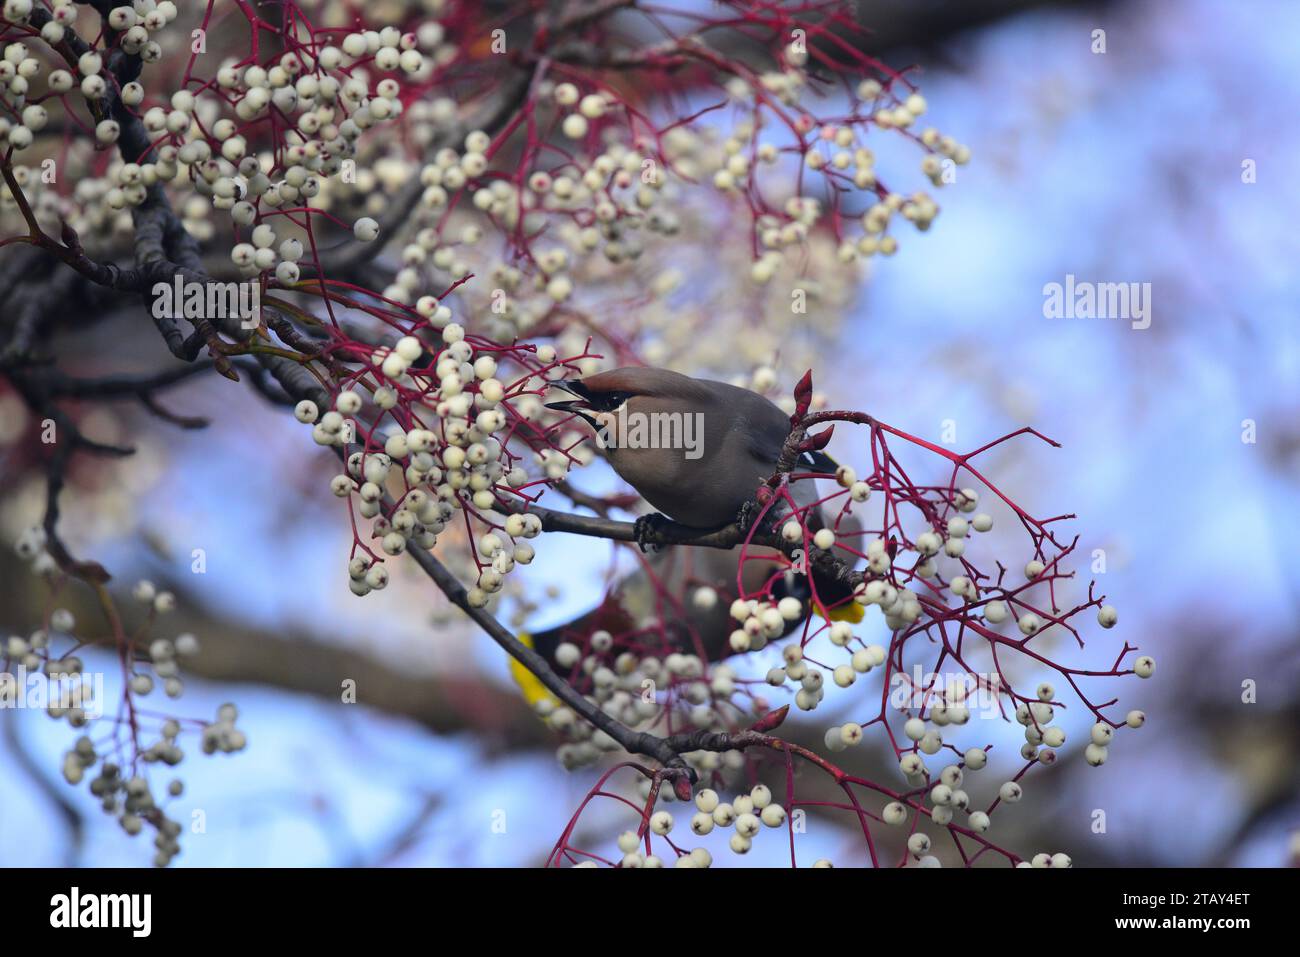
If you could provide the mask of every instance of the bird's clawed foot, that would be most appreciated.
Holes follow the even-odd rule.
[[[640,516],[634,521],[634,530],[635,542],[643,553],[649,551],[659,551],[662,545],[650,539],[657,538],[672,522],[665,516],[657,512]]]
[[[751,499],[744,504],[737,513],[735,523],[742,534],[748,534],[758,518],[762,510],[762,506],[757,500]]]

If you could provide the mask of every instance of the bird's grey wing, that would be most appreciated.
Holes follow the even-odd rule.
[[[750,452],[766,469],[764,478],[771,474],[790,433],[790,419],[777,405],[755,393],[740,389],[745,395],[737,400],[746,419]],[[790,494],[798,507],[806,508],[821,498],[818,483],[810,479],[804,479],[789,484]],[[818,508],[808,513],[806,520],[810,528],[816,530],[824,525],[824,517]],[[788,510],[782,505],[778,510],[778,514]]]
[[[765,463],[775,464],[790,432],[790,421],[788,416],[769,400],[747,390],[738,390],[744,395],[737,400],[738,412],[744,418],[748,434],[749,449],[755,458]]]

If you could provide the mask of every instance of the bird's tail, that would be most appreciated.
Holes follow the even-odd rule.
[[[510,656],[509,661],[511,674],[521,691],[528,705],[535,708],[540,701],[547,700],[558,703],[555,697],[530,670],[514,658]],[[534,640],[528,632],[521,631],[517,637],[522,644],[530,649],[535,648]],[[554,654],[552,648],[549,654]]]
[[[829,621],[846,621],[856,624],[864,618],[865,607],[854,600],[852,588],[837,578],[814,567],[811,576],[816,592],[816,600],[809,598],[813,612]]]
[[[811,574],[812,585],[804,574],[796,574],[777,581],[774,586],[774,593],[777,598],[792,596],[803,602],[809,611],[829,621],[846,621],[856,624],[864,618],[865,608],[853,599],[853,589],[836,577],[814,567]]]

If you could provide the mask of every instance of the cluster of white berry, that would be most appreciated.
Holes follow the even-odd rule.
[[[98,763],[100,772],[89,781],[89,791],[99,800],[103,811],[113,817],[128,835],[137,836],[147,823],[156,829],[154,865],[166,867],[180,851],[179,837],[181,830],[179,823],[167,815],[154,796],[148,777],[138,774],[128,779],[123,777],[120,766],[97,751],[92,739],[83,735],[65,755],[63,770],[65,779],[74,786],[82,782],[86,773]],[[219,707],[217,720],[203,728],[201,741],[204,754],[239,752],[247,746],[246,735],[235,726],[236,706],[228,703]],[[162,721],[157,740],[138,750],[138,759],[148,764],[159,763],[173,768],[183,761],[186,754],[178,742],[182,732],[181,723],[173,717]],[[156,667],[172,664],[172,649],[163,649],[159,638],[150,645]],[[169,798],[179,798],[184,792],[184,781],[172,777],[165,786]],[[182,635],[176,640],[175,649],[192,646],[194,636]],[[138,681],[147,675],[135,674],[131,683],[134,694],[143,695]]]
[[[139,835],[147,822],[156,829],[154,865],[165,868],[180,851],[179,836],[182,830],[179,822],[169,817],[157,801],[145,776],[137,775],[126,778],[117,762],[100,759],[90,738],[82,736],[65,757],[64,773],[71,784],[80,783],[85,772],[100,762],[99,773],[89,781],[89,790],[100,802],[102,810],[115,818],[124,832],[132,836]],[[174,798],[184,793],[184,784],[178,777],[167,782],[167,795]],[[170,743],[180,729],[164,727],[164,737]],[[170,739],[165,736],[172,731]]]
[[[466,136],[462,151],[444,147],[419,173],[423,191],[419,215],[440,225],[420,229],[402,252],[404,267],[386,294],[409,304],[423,283],[420,269],[431,269],[454,281],[481,269],[492,278],[485,299],[488,335],[505,340],[529,330],[556,306],[567,301],[584,278],[590,278],[593,255],[609,266],[635,262],[645,249],[644,232],[670,236],[678,230],[674,213],[655,209],[667,179],[654,158],[615,140],[593,158],[580,155],[564,171],[533,170],[518,186],[507,178],[488,175],[490,138],[485,131],[475,129]],[[526,265],[531,274],[492,253],[479,256],[473,251],[485,236],[482,220],[509,237],[518,230],[529,236],[553,233],[561,242],[532,249]],[[562,124],[566,134],[575,132],[575,121],[586,123],[585,115],[604,111],[605,99],[596,93],[582,98],[582,112],[571,113]],[[561,105],[579,95],[572,83],[544,88]],[[450,221],[450,211],[458,192],[468,193],[473,211]]]
[[[183,692],[183,684],[179,674],[178,657],[190,657],[199,651],[198,639],[192,634],[184,633],[174,639],[156,638],[148,645],[149,661],[154,675],[139,671],[131,676],[130,682],[133,693],[142,696],[149,694],[155,687],[154,677],[162,679],[164,692],[169,698],[179,698]],[[146,579],[136,583],[132,591],[133,597],[156,615],[166,614],[175,608],[175,598],[170,592],[158,590],[154,584]]]
[[[44,102],[49,96],[62,97],[75,89],[98,111],[115,91],[105,71],[106,49],[90,49],[78,56],[72,69],[49,67],[26,42],[7,43],[0,66],[0,88],[10,114],[0,118],[0,133],[16,155],[33,147],[52,119]],[[66,217],[76,229],[93,233],[105,227],[122,225],[115,212],[143,201],[146,187],[156,181],[155,168],[116,162],[105,177],[80,177],[70,202],[59,197],[57,190],[40,191],[32,204],[39,217]],[[106,18],[109,26],[118,33],[117,43],[126,54],[140,57],[146,64],[158,61],[164,53],[158,37],[179,15],[173,0],[136,0],[110,9]],[[32,34],[51,48],[53,61],[63,63],[56,48],[64,42],[79,13],[74,0],[53,0],[48,10],[42,5],[40,11],[47,14],[38,33]],[[14,24],[27,24],[39,7],[28,0],[12,0],[4,5],[4,18]],[[119,122],[105,117],[94,125],[94,140],[100,147],[116,143],[122,133]],[[26,167],[14,166],[15,178],[24,189],[58,179],[33,176]],[[127,83],[120,93],[129,106],[138,104],[139,83]],[[42,97],[32,86],[44,73],[48,94]],[[89,159],[84,149],[78,153],[79,159]]]
[[[690,828],[697,836],[704,836],[712,832],[715,827],[734,828],[735,832],[729,839],[729,846],[734,853],[741,855],[750,852],[754,839],[763,827],[776,828],[785,824],[787,813],[782,806],[772,801],[771,791],[766,785],[758,784],[753,787],[748,795],[738,795],[729,803],[722,802],[716,792],[711,789],[702,789],[695,796],[697,811],[691,819]],[[668,812],[657,812],[651,819],[651,828],[657,833],[666,835],[671,828],[672,818]]]
[[[1072,866],[1072,860],[1070,856],[1062,852],[1053,853],[1041,852],[1036,854],[1028,861],[1019,861],[1016,866],[1022,868],[1051,868],[1064,869]]]
[[[75,615],[66,608],[55,608],[49,615],[49,628],[36,629],[26,636],[10,635],[0,648],[0,660],[11,666],[19,666],[30,674],[43,673],[49,683],[43,687],[47,714],[55,720],[66,720],[70,727],[79,729],[86,726],[104,702],[95,700],[96,684],[85,672],[83,658],[74,654],[56,655],[51,647],[56,639],[70,635],[76,625]],[[59,570],[56,561],[46,548],[46,534],[40,526],[33,526],[23,532],[15,542],[15,551],[36,574],[49,575]],[[0,696],[8,698],[24,693],[13,673],[5,669],[0,675]]]
[[[664,867],[664,859],[657,854],[640,852],[642,840],[635,831],[625,831],[618,836],[617,845],[623,856],[620,861],[621,867],[655,869]],[[678,855],[673,863],[676,868],[709,868],[714,861],[708,849],[697,847],[686,853]],[[573,866],[581,868],[590,868],[599,866],[597,862],[588,858]],[[656,830],[655,833],[666,834],[667,830]],[[671,816],[667,828],[671,831]]]
[[[89,737],[83,735],[65,755],[64,776],[73,785],[79,784],[88,770],[99,764],[99,773],[89,781],[89,792],[99,799],[102,811],[116,818],[119,825],[128,835],[135,836],[141,833],[146,822],[157,830],[155,866],[164,867],[180,852],[179,840],[180,827],[157,803],[147,778],[141,775],[125,778],[119,765],[112,760],[103,760]],[[173,766],[183,760],[183,753],[175,741],[181,730],[177,720],[169,719],[162,726],[160,739],[140,754],[144,761],[162,761]],[[166,794],[175,799],[184,793],[184,782],[179,778],[173,778],[167,782]]]
[[[578,687],[587,688],[586,698],[630,729],[661,732],[671,713],[674,730],[736,730],[770,711],[770,701],[756,695],[743,705],[736,700],[741,687],[735,667],[725,664],[708,665],[695,654],[670,651],[659,656],[642,649],[618,650],[610,632],[598,629],[588,637],[585,651],[570,640],[557,646],[554,657],[562,674],[576,673]],[[551,728],[565,739],[556,752],[563,766],[572,769],[594,763],[604,754],[617,752],[621,746],[605,732],[596,730],[556,699],[546,696],[535,703],[535,710]],[[747,764],[742,752],[700,750],[683,753],[682,758],[702,776],[720,775],[725,778],[740,774]],[[651,786],[649,779],[639,780],[640,797],[648,798]],[[660,801],[670,802],[676,799],[667,787],[657,793]]]
[[[785,808],[774,802],[772,793],[766,785],[757,784],[746,794],[736,795],[730,803],[722,802],[716,791],[706,788],[697,792],[694,801],[696,810],[689,823],[692,833],[699,837],[707,836],[718,827],[735,829],[727,844],[736,855],[746,855],[753,847],[753,842],[764,827],[775,829],[786,824],[787,814]],[[622,856],[618,864],[624,868],[661,868],[665,863],[660,855],[646,852],[642,837],[634,831],[624,831],[616,841]],[[699,847],[677,855],[673,863],[678,868],[706,868],[712,866],[713,858],[707,849]],[[646,827],[651,835],[667,838],[677,823],[671,811],[661,810],[650,814]],[[672,801],[671,793],[665,789],[660,791],[660,798]],[[575,866],[596,866],[594,861],[587,860]],[[830,866],[829,861],[818,861],[815,866]]]
[[[1049,683],[1043,683],[1037,688],[1037,701],[1019,703],[1016,709],[1016,719],[1024,728],[1025,742],[1020,753],[1027,760],[1039,760],[1045,763],[1052,763],[1055,755],[1049,750],[1039,751],[1040,746],[1049,749],[1060,748],[1067,736],[1062,728],[1050,725],[1056,713],[1050,703],[1054,699],[1055,691]],[[1084,753],[1085,760],[1092,766],[1099,766],[1106,761],[1114,738],[1114,727],[1107,722],[1099,721],[1092,726]],[[1131,729],[1141,728],[1145,722],[1144,712],[1133,710],[1126,715],[1125,724]],[[1143,662],[1152,662],[1149,657],[1144,656],[1138,660],[1137,674],[1142,677],[1149,677],[1153,670],[1142,667]]]
[[[103,718],[104,702],[95,700],[102,683],[85,671],[85,664],[79,654],[54,654],[55,641],[63,640],[78,646],[75,616],[63,607],[50,611],[48,626],[23,637],[11,635],[0,649],[0,660],[7,666],[17,663],[30,673],[43,672],[49,683],[44,706],[50,717],[78,729],[92,729],[101,719],[116,722],[110,736],[98,745],[88,734],[82,734],[63,755],[62,773],[69,785],[80,785],[97,765],[99,770],[89,781],[90,792],[128,835],[138,835],[147,823],[156,830],[154,864],[165,867],[179,852],[180,825],[169,817],[155,799],[147,775],[124,776],[119,760],[125,750],[132,761],[176,767],[186,756],[179,742],[183,725],[174,716],[162,719],[156,739],[146,743],[140,740],[147,727],[135,714],[135,700],[153,693],[160,679],[166,696],[177,699],[183,692],[179,660],[199,653],[199,642],[193,634],[183,633],[173,639],[153,638],[146,646],[147,654],[133,653],[126,679],[126,697],[132,712],[130,741],[123,740],[124,726],[115,717]],[[231,703],[220,707],[216,720],[202,729],[202,748],[205,753],[242,751],[247,745],[246,736],[235,725],[237,711]],[[33,527],[20,534],[14,548],[36,573],[52,577],[59,567],[48,549],[44,529]],[[132,597],[146,609],[150,626],[175,608],[175,596],[144,579],[132,586]],[[0,671],[0,698],[22,693],[12,672]],[[185,786],[179,778],[171,778],[165,787],[171,798],[181,796]]]
[[[7,118],[1,121],[10,146],[17,152],[29,148],[49,121],[48,111],[39,102],[25,106],[33,78],[37,78],[45,67],[21,41],[6,45],[4,59],[0,66],[0,82],[4,83],[5,99],[18,117],[16,124]],[[109,26],[122,33],[120,44],[125,53],[138,56],[146,62],[154,62],[162,56],[162,46],[152,37],[177,18],[178,10],[172,0],[136,0],[133,4],[114,7],[108,15]],[[50,93],[62,96],[78,85],[82,94],[91,102],[101,101],[109,92],[109,84],[102,73],[104,62],[101,53],[89,51],[79,56],[75,74],[62,68],[50,71],[46,80]],[[40,28],[39,37],[52,48],[61,44],[78,14],[73,0],[52,0],[49,17]],[[4,18],[13,24],[27,24],[36,8],[32,0],[8,0],[4,6]],[[110,144],[117,140],[120,130],[115,120],[103,120],[96,125],[95,134],[99,143]]]
[[[218,751],[225,753],[232,753],[240,751],[246,747],[247,741],[244,732],[235,726],[238,715],[237,707],[231,703],[225,703],[219,707],[216,721],[206,725],[202,730],[202,748],[205,754],[212,754]]]
[[[372,193],[356,189],[358,170],[370,163],[382,169],[392,143],[362,144],[364,132],[403,115],[403,84],[421,81],[457,55],[437,20],[429,19],[413,34],[391,27],[347,33],[338,43],[302,43],[263,63],[227,56],[208,86],[174,91],[163,103],[150,96],[144,82],[130,81],[117,90],[105,70],[108,49],[92,49],[79,56],[74,69],[49,70],[47,84],[51,94],[64,95],[76,87],[91,104],[106,104],[115,93],[140,119],[156,145],[152,157],[115,159],[101,176],[78,176],[71,202],[49,189],[36,194],[33,204],[39,215],[64,217],[89,243],[130,226],[130,208],[144,203],[150,187],[164,183],[176,189],[175,201],[186,229],[203,242],[216,235],[211,209],[227,211],[236,228],[253,230],[251,236],[231,248],[231,260],[248,277],[271,271],[282,284],[297,282],[302,248],[300,229],[274,211],[307,206],[326,211],[333,206],[365,207]],[[45,105],[24,103],[31,83],[47,66],[22,43],[10,43],[0,64],[0,84],[15,117],[0,118],[0,133],[16,151],[29,148],[51,120]],[[173,0],[136,0],[108,11],[106,19],[123,51],[152,64],[165,52],[156,36],[178,17]],[[39,35],[52,48],[61,43],[77,16],[73,0],[58,0]],[[353,222],[353,236],[366,243],[379,237],[377,220],[363,214]],[[100,146],[117,142],[121,124],[108,117],[98,122],[94,134]],[[6,18],[20,24],[30,18],[34,4],[18,1],[5,4]],[[24,187],[51,181],[20,167],[14,170]],[[275,133],[276,147],[257,147],[264,126]],[[90,160],[75,150],[69,161]]]
[[[695,796],[696,812],[691,819],[690,828],[695,835],[702,837],[711,833],[715,827],[735,828],[728,845],[738,855],[747,854],[752,848],[754,840],[763,827],[778,828],[785,823],[787,814],[782,806],[773,802],[770,788],[759,783],[747,794],[738,795],[729,803],[722,803],[719,796],[713,789],[702,789]],[[623,868],[659,868],[665,865],[660,855],[644,852],[641,839],[635,831],[625,831],[618,837],[617,844],[623,855],[619,863]],[[683,868],[706,868],[712,865],[712,856],[705,848],[696,848],[676,856],[673,866]],[[676,824],[671,811],[656,811],[649,817],[648,830],[653,835],[667,838]],[[595,866],[593,862],[587,861],[577,866]]]
[[[55,609],[51,616],[50,630],[36,629],[26,636],[10,635],[0,650],[0,660],[6,661],[6,669],[15,665],[29,674],[44,674],[45,682],[36,687],[34,700],[41,704],[53,720],[66,720],[70,727],[79,729],[87,726],[103,705],[97,698],[97,687],[92,677],[85,673],[83,659],[72,653],[57,658],[49,653],[52,638],[70,631],[76,624],[71,612],[65,609]],[[14,701],[34,690],[8,669],[0,672],[0,700]]]
[[[732,99],[750,108],[752,115],[739,121],[724,144],[721,160],[711,166],[713,186],[724,193],[754,191],[759,173],[752,163],[779,169],[786,153],[797,152],[807,170],[823,174],[833,196],[852,189],[875,194],[877,199],[861,216],[863,234],[855,241],[845,237],[835,251],[839,262],[846,263],[878,254],[890,256],[898,250],[898,239],[889,232],[890,220],[898,214],[921,231],[927,230],[940,210],[929,194],[921,190],[909,195],[887,190],[878,179],[875,152],[864,144],[870,128],[909,130],[928,109],[924,97],[915,91],[899,97],[875,78],[863,80],[857,88],[858,99],[868,110],[839,123],[819,124],[809,112],[795,112],[791,132],[803,139],[816,132],[806,148],[780,147],[775,141],[760,141],[755,134],[769,126],[762,121],[772,96],[787,107],[799,108],[807,82],[807,52],[795,44],[786,49],[783,68],[760,75],[757,89],[741,78],[734,78],[726,85]],[[788,196],[780,213],[768,212],[755,216],[754,227],[763,252],[753,266],[751,275],[759,283],[771,281],[783,259],[783,250],[804,245],[826,212],[820,198],[808,195],[811,183],[805,183],[801,194]],[[934,128],[927,128],[916,138],[926,150],[920,169],[936,188],[954,180],[954,168],[970,161],[970,149]]]
[[[403,84],[394,76],[384,76],[372,84],[373,73],[415,76],[427,71],[417,35],[389,27],[346,35],[340,45],[290,51],[272,66],[227,64],[216,73],[220,94],[200,98],[184,90],[173,95],[170,113],[157,106],[145,113],[145,126],[155,133],[170,132],[175,140],[158,152],[169,173],[183,165],[197,171],[195,191],[229,213],[237,227],[253,227],[251,242],[236,243],[230,258],[249,277],[274,268],[277,280],[288,285],[298,281],[302,244],[296,236],[280,237],[262,211],[306,205],[328,210],[335,178],[348,178],[359,157],[358,144],[366,130],[401,117]],[[287,146],[277,154],[251,154],[237,122],[254,123],[273,110],[294,125],[284,134]],[[353,222],[353,236],[363,243],[379,238],[378,221],[363,215]],[[196,110],[205,119],[201,129],[189,123]],[[220,115],[225,104],[233,102],[234,119]]]
[[[615,653],[613,636],[606,630],[596,630],[588,637],[586,653],[576,644],[566,641],[556,647],[555,660],[562,674],[575,670],[590,684],[588,699],[629,728],[650,728],[660,721],[669,705],[659,700],[654,693],[661,690],[673,699],[683,702],[697,727],[713,727],[715,697],[729,698],[735,691],[733,670],[716,667],[706,681],[707,666],[697,655],[674,652],[661,657],[627,650]],[[542,699],[535,707],[548,725],[566,739],[557,750],[558,759],[567,767],[574,768],[594,763],[603,753],[617,751],[620,746],[612,737],[581,720],[572,710],[552,699]]]
[[[775,687],[782,687],[788,682],[796,682],[799,686],[795,696],[795,703],[800,710],[813,711],[821,704],[824,696],[824,673],[804,660],[803,648],[798,643],[791,643],[781,650],[785,666],[770,668],[766,674],[766,682]],[[868,644],[852,652],[849,663],[836,666],[831,673],[836,686],[846,688],[852,685],[859,675],[865,675],[885,662],[886,652],[882,645]],[[843,735],[843,744],[833,746],[833,750],[840,750],[845,745],[858,743],[861,737],[861,728],[851,723],[841,728],[834,728],[827,736],[828,748]],[[853,632],[848,622],[835,622],[830,629],[831,641],[838,644],[842,641],[846,646]]]
[[[423,190],[414,236],[402,249],[402,267],[384,296],[410,305],[433,280],[457,282],[472,272],[490,281],[460,290],[468,311],[481,317],[481,331],[501,342],[526,334],[561,304],[569,304],[580,291],[598,292],[623,270],[648,271],[636,284],[654,294],[634,312],[635,323],[645,332],[646,359],[662,366],[684,349],[681,309],[666,302],[683,281],[683,269],[662,265],[672,259],[693,272],[703,261],[682,246],[684,223],[711,250],[704,262],[729,251],[716,249],[717,224],[705,223],[689,193],[701,171],[737,152],[708,130],[676,125],[653,140],[636,136],[618,120],[620,104],[614,92],[546,81],[538,85],[538,106],[551,107],[559,133],[572,142],[567,161],[552,166],[547,152],[538,152],[534,165],[507,177],[489,168],[498,147],[484,130],[470,131],[460,149],[444,148],[418,171]],[[813,227],[819,217],[816,200],[795,197],[790,207],[793,223],[773,222],[776,233],[801,244],[799,263],[769,261],[756,267],[765,277],[785,276],[805,294],[835,306],[849,297],[854,278],[836,268],[835,245]],[[789,347],[791,328],[807,324],[806,312],[791,310],[789,293],[760,296],[775,325],[753,323],[753,302],[745,303],[746,328],[757,326],[740,342],[747,361],[768,361],[777,353],[797,364],[807,357]],[[502,256],[495,245],[482,240],[496,230],[508,244],[528,243],[527,256]],[[717,313],[737,304],[733,290],[724,291],[731,301],[712,304],[706,311],[712,324],[726,320]],[[735,347],[719,351],[719,367],[736,367]],[[577,351],[580,341],[556,343],[562,351]],[[471,203],[457,203],[458,193],[470,197]],[[593,306],[585,295],[579,307]]]
[[[442,348],[432,369],[412,371],[412,366],[430,347],[414,336],[404,336],[390,348],[377,349],[372,356],[382,385],[374,386],[369,400],[379,416],[387,415],[401,403],[406,410],[425,410],[438,418],[440,432],[418,427],[372,433],[382,450],[355,450],[348,455],[345,471],[332,477],[330,485],[335,496],[357,500],[360,517],[373,520],[371,533],[386,556],[398,556],[411,547],[431,550],[454,515],[468,503],[481,512],[497,507],[496,485],[518,488],[531,480],[522,464],[511,465],[498,435],[507,426],[506,387],[497,376],[498,362],[491,354],[475,355],[459,324],[449,323],[441,327]],[[504,518],[499,529],[485,532],[476,539],[475,585],[469,591],[469,603],[480,608],[503,589],[506,578],[517,566],[531,564],[536,552],[528,541],[541,533],[541,521],[533,514],[513,514]],[[313,427],[313,438],[319,445],[344,447],[357,440],[356,419],[366,402],[361,392],[356,388],[341,390],[334,398],[335,408],[322,414],[314,402],[305,399],[296,406],[295,417]],[[389,570],[366,554],[356,554],[349,562],[350,587],[358,596],[387,586]],[[535,395],[519,400],[513,413],[526,417],[540,411]],[[554,478],[559,456],[548,448],[538,459]]]

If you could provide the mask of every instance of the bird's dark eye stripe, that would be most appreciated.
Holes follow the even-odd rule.
[[[614,411],[630,397],[632,393],[628,392],[611,392],[602,394],[593,394],[587,401],[589,406],[597,411],[607,412]]]

